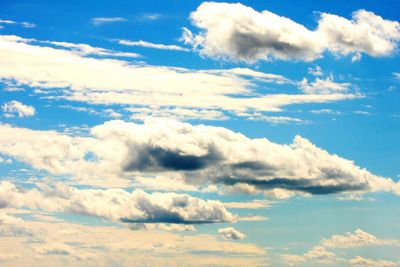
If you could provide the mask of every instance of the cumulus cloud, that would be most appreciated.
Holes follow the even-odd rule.
[[[373,235],[364,231],[360,229],[356,229],[353,233],[347,233],[344,235],[334,235],[328,239],[324,239],[322,243],[324,246],[334,248],[348,248],[368,246],[389,245],[399,245],[400,243],[394,240],[383,240],[379,239]]]
[[[307,79],[308,78],[304,78],[299,84],[300,89],[303,90],[304,93],[309,94],[330,94],[340,92],[344,92],[348,91],[351,84],[349,83],[338,83],[334,81],[332,76],[331,76],[324,79],[316,78],[314,82],[310,83]]]
[[[9,117],[13,117],[16,113],[19,117],[27,117],[34,116],[36,112],[35,108],[32,106],[26,105],[18,101],[14,100],[5,103],[2,105],[2,109],[5,114],[5,116]]]
[[[50,131],[37,131],[4,125],[0,125],[0,152],[25,162],[38,169],[42,169],[54,174],[64,175],[68,174],[81,179],[86,178],[93,181],[102,177],[116,178],[155,177],[159,174],[170,173],[180,182],[204,188],[211,185],[219,185],[228,190],[239,190],[251,193],[261,193],[280,198],[290,197],[297,193],[304,194],[360,193],[382,191],[400,194],[400,186],[391,179],[377,176],[347,160],[317,147],[306,139],[296,136],[291,144],[283,145],[274,143],[265,138],[253,139],[221,127],[199,125],[159,119],[150,119],[142,123],[135,123],[119,121],[110,121],[92,128],[90,137],[73,137]]]
[[[334,235],[328,239],[322,239],[321,243],[303,254],[282,254],[281,256],[284,261],[290,265],[295,265],[313,260],[323,263],[346,262],[350,263],[353,266],[361,267],[388,266],[398,266],[398,263],[385,260],[379,260],[367,259],[357,256],[352,259],[346,259],[338,257],[334,253],[327,250],[327,249],[343,249],[356,248],[368,246],[396,246],[400,245],[399,240],[389,240],[379,239],[373,235],[358,228],[354,233],[347,233],[343,235]]]
[[[335,254],[333,252],[327,251],[324,247],[320,246],[316,246],[311,249],[311,250],[307,252],[302,255],[286,254],[281,255],[284,261],[290,265],[296,265],[304,262],[315,261],[320,263],[329,264],[333,263],[337,258]]]
[[[278,84],[291,82],[283,76],[255,71],[245,68],[239,68],[224,70],[193,70],[189,69],[163,66],[157,66],[106,58],[96,58],[84,57],[89,53],[115,55],[116,51],[103,50],[78,44],[58,42],[58,48],[40,45],[40,41],[26,39],[16,36],[0,36],[0,55],[3,59],[0,63],[0,77],[3,81],[11,83],[16,86],[28,86],[34,88],[36,93],[44,93],[46,99],[64,99],[95,104],[122,104],[141,108],[145,107],[155,110],[162,108],[172,109],[176,108],[185,109],[220,111],[228,111],[234,114],[240,114],[249,110],[256,110],[262,112],[272,112],[281,111],[283,106],[294,104],[315,103],[324,103],[357,98],[361,96],[348,92],[336,92],[329,94],[263,94],[255,91],[256,84],[262,82],[272,82]]]
[[[262,59],[267,60],[273,58],[287,60],[298,60],[311,61],[322,56],[324,51],[328,51],[338,56],[352,54],[354,59],[358,60],[363,52],[372,56],[386,56],[395,52],[397,45],[400,40],[400,24],[395,21],[386,20],[371,12],[364,10],[358,10],[353,13],[351,20],[333,14],[321,13],[316,30],[311,30],[300,24],[288,18],[273,13],[267,10],[260,12],[239,3],[226,3],[204,2],[190,15],[191,23],[200,30],[196,35],[188,29],[184,29],[182,40],[198,49],[202,55],[217,58],[221,58],[238,61],[239,60],[251,62]]]
[[[216,201],[199,199],[186,194],[164,193],[155,193],[149,194],[139,190],[134,191],[130,193],[121,189],[79,189],[62,184],[48,184],[40,183],[37,188],[25,190],[8,181],[4,181],[0,183],[0,207],[7,207],[41,209],[47,211],[52,211],[93,216],[105,218],[112,220],[133,223],[160,223],[193,224],[224,222],[231,222],[235,220],[235,216],[228,212],[220,201]]]
[[[228,228],[224,228],[218,229],[218,232],[223,239],[228,240],[240,240],[245,238],[247,236],[244,234],[232,227],[226,227]]]
[[[176,45],[172,45],[158,44],[145,41],[141,40],[137,41],[123,40],[116,40],[119,44],[129,46],[136,46],[150,48],[165,50],[184,51],[186,52],[191,51],[187,48],[186,48]]]

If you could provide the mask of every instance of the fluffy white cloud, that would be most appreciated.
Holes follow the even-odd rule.
[[[334,249],[344,249],[369,246],[396,246],[400,245],[399,240],[385,240],[379,239],[373,235],[358,228],[354,233],[347,233],[344,235],[334,235],[328,239],[322,239],[321,243],[308,251],[301,255],[295,254],[282,254],[281,256],[284,261],[290,265],[295,265],[312,260],[329,264],[336,262],[344,262],[349,263],[353,266],[358,267],[393,266],[398,266],[400,263],[384,260],[379,260],[367,259],[357,256],[352,259],[347,259],[338,257],[334,253],[327,250],[327,248]]]
[[[351,84],[349,83],[340,83],[334,82],[333,77],[330,76],[329,78],[323,79],[316,78],[314,82],[310,83],[308,81],[305,77],[299,84],[300,89],[304,91],[304,93],[309,94],[330,94],[339,92],[343,93],[348,91]]]
[[[218,233],[220,234],[223,239],[228,240],[240,240],[245,238],[246,236],[246,235],[232,227],[226,227],[228,228],[224,228],[218,229]]]
[[[322,244],[327,247],[336,248],[348,248],[368,246],[375,245],[375,246],[382,245],[395,245],[400,243],[394,240],[381,240],[376,237],[375,236],[360,229],[356,229],[353,233],[347,233],[344,235],[333,235],[331,238],[323,240]]]
[[[336,255],[332,252],[326,250],[324,247],[320,246],[315,246],[310,250],[302,255],[286,254],[281,255],[284,261],[291,266],[299,264],[305,262],[314,261],[325,264],[329,264],[333,263],[337,259]]]
[[[13,117],[15,113],[16,114],[20,117],[25,117],[34,116],[36,111],[34,107],[32,106],[26,105],[18,101],[14,100],[5,103],[1,106],[3,111],[7,117]]]
[[[83,57],[87,53],[115,55],[116,52],[83,45],[57,42],[57,44],[65,49],[50,47],[46,45],[40,45],[39,41],[26,39],[15,36],[0,36],[0,79],[15,86],[25,85],[36,88],[36,92],[47,93],[43,98],[54,99],[65,99],[96,104],[123,104],[135,107],[144,107],[156,110],[163,108],[200,109],[232,112],[236,114],[242,113],[248,110],[257,110],[263,112],[272,111],[280,111],[284,105],[308,103],[324,103],[361,97],[357,94],[337,92],[330,94],[261,94],[254,91],[256,83],[261,82],[287,83],[291,81],[282,76],[274,74],[264,73],[242,68],[227,70],[193,70],[182,68],[149,65],[113,59]]]
[[[277,15],[267,10],[260,12],[241,4],[208,2],[204,2],[190,16],[192,23],[201,30],[198,34],[194,34],[185,28],[182,40],[200,50],[201,54],[213,57],[234,60],[255,61],[261,59],[269,59],[274,58],[287,60],[294,59],[310,61],[322,56],[323,51],[329,51],[337,55],[354,54],[357,61],[362,53],[366,53],[372,56],[385,56],[394,53],[400,38],[400,26],[398,22],[386,20],[371,12],[360,10],[353,12],[351,20],[332,14],[321,13],[316,30],[310,30],[288,18]]]
[[[309,141],[299,136],[295,137],[292,144],[284,145],[274,143],[265,138],[251,139],[222,127],[195,125],[168,120],[150,119],[141,124],[118,121],[110,121],[91,129],[91,135],[87,137],[74,137],[50,131],[37,131],[4,125],[0,125],[0,152],[25,162],[36,168],[45,170],[53,174],[70,175],[77,178],[93,182],[106,178],[114,179],[142,177],[156,178],[158,174],[171,174],[179,182],[203,188],[213,185],[219,185],[230,190],[239,190],[251,193],[263,192],[268,195],[282,198],[289,197],[296,193],[309,194],[358,193],[382,191],[400,194],[400,186],[390,179],[374,175],[368,171],[357,166],[352,161],[344,159],[315,146]]]
[[[50,185],[42,183],[38,184],[38,188],[24,190],[7,181],[0,182],[0,207],[9,207],[39,209],[50,211],[93,216],[105,218],[115,221],[119,221],[131,223],[175,223],[190,224],[224,222],[230,222],[235,221],[235,217],[227,211],[220,201],[204,200],[190,196],[186,194],[164,193],[156,193],[148,194],[143,191],[137,190],[130,193],[121,189],[79,189],[61,184],[54,184]]]

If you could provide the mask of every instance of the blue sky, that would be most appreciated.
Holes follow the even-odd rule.
[[[400,146],[400,69],[398,48],[400,40],[398,1],[245,1],[239,2],[165,1],[67,1],[0,1],[0,263],[6,266],[133,266],[143,266],[399,266],[400,233],[399,228],[400,162],[398,150]]]

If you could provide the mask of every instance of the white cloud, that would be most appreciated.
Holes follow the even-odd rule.
[[[181,47],[182,46],[172,45],[158,44],[145,41],[141,40],[137,41],[123,40],[116,40],[119,44],[129,46],[136,46],[165,50],[186,51],[185,52],[191,51],[187,48]]]
[[[320,66],[316,66],[313,68],[314,67],[309,67],[308,69],[308,73],[314,76],[322,76],[323,74],[322,68]]]
[[[246,235],[237,230],[232,227],[226,227],[228,228],[224,228],[218,229],[218,233],[220,234],[223,239],[228,240],[240,240],[245,238],[246,236]]]
[[[353,113],[359,115],[363,115],[367,116],[371,115],[371,113],[367,111],[358,110],[354,110],[356,111],[353,111]]]
[[[115,184],[122,179],[132,179],[136,176],[146,178],[155,178],[159,175],[168,174],[178,182],[204,189],[213,184],[228,189],[232,187],[251,193],[263,193],[276,197],[289,197],[295,194],[311,194],[360,193],[382,191],[400,194],[400,186],[391,179],[377,176],[355,165],[352,161],[344,159],[315,146],[309,141],[299,136],[295,137],[292,144],[284,145],[274,143],[266,139],[250,139],[243,135],[221,127],[197,125],[162,119],[148,119],[143,124],[118,121],[110,121],[92,128],[89,137],[74,137],[51,131],[37,131],[0,124],[0,153],[30,164],[33,168],[42,169],[57,175],[69,175],[81,182],[95,184],[106,179]]]
[[[399,262],[390,261],[386,260],[379,260],[367,259],[360,256],[356,256],[356,257],[350,260],[351,265],[355,267],[386,267],[399,266],[400,264]]]
[[[13,100],[5,103],[2,105],[2,109],[6,116],[11,117],[15,115],[13,114],[17,114],[19,118],[20,117],[27,117],[34,116],[36,112],[34,107],[32,106],[26,105],[18,101]]]
[[[334,110],[328,109],[319,109],[317,110],[312,110],[309,112],[316,114],[322,114],[337,115],[341,115],[342,113],[342,112]]]
[[[108,23],[123,22],[127,21],[128,20],[122,17],[96,17],[98,18],[93,18],[91,22],[92,22],[93,25],[98,26]]]
[[[13,163],[12,162],[12,160],[10,159],[4,159],[4,158],[0,156],[0,164],[4,163],[9,164]]]
[[[224,202],[223,205],[228,208],[241,209],[265,209],[270,207],[270,203],[264,200],[252,200],[254,201],[246,202]]]
[[[6,257],[10,262],[1,262],[2,266],[10,267],[15,266],[26,266],[33,262],[39,266],[71,266],[75,267],[82,266],[110,266],[110,259],[118,259],[118,264],[122,266],[132,266],[132,262],[142,265],[159,266],[256,266],[266,263],[266,250],[252,243],[243,243],[221,240],[214,235],[193,233],[189,234],[165,231],[158,229],[139,230],[133,231],[129,228],[110,226],[85,225],[76,223],[69,223],[61,221],[38,221],[28,219],[15,225],[22,231],[30,234],[0,238],[0,255],[9,254],[23,255],[23,257]],[[0,224],[0,232],[6,226]]]
[[[348,248],[368,246],[391,245],[400,244],[399,242],[392,240],[381,240],[376,237],[375,236],[360,229],[356,229],[353,233],[347,233],[344,235],[333,235],[331,238],[323,240],[322,244],[327,247],[336,248]]]
[[[42,183],[38,184],[38,188],[23,190],[16,187],[13,183],[6,181],[0,182],[0,207],[7,207],[41,209],[47,211],[60,212],[93,216],[105,218],[115,221],[135,223],[174,223],[191,224],[204,223],[227,222],[235,221],[235,217],[225,209],[222,203],[218,201],[204,200],[190,196],[186,194],[164,193],[156,193],[148,194],[143,191],[137,190],[130,193],[120,189],[79,189],[61,184],[46,184]]]
[[[201,54],[215,58],[222,58],[236,61],[240,60],[252,62],[262,59],[269,59],[273,58],[287,60],[292,59],[310,61],[322,56],[324,50],[339,55],[354,54],[357,61],[363,52],[372,56],[386,56],[395,52],[397,44],[400,40],[400,24],[394,21],[386,20],[374,13],[363,10],[358,10],[353,13],[351,20],[332,14],[321,13],[316,30],[310,30],[288,18],[277,15],[267,10],[260,12],[239,3],[234,4],[228,3],[204,2],[190,15],[191,23],[201,30],[196,34],[191,33],[188,29],[184,29],[182,40],[198,49]]]
[[[351,84],[349,83],[340,83],[334,82],[333,77],[331,76],[324,79],[322,79],[316,78],[314,82],[310,83],[308,82],[307,78],[304,78],[299,84],[300,88],[307,94],[329,94],[336,93],[341,92],[339,93],[344,93],[348,91]]]
[[[138,107],[136,108],[131,108],[124,109],[132,113],[131,118],[133,119],[144,120],[150,117],[165,118],[174,119],[182,121],[191,120],[225,120],[229,118],[223,112],[218,110],[185,108],[164,108],[156,109],[148,107]]]
[[[36,89],[38,93],[46,93],[44,98],[53,99],[65,99],[96,104],[122,104],[143,107],[149,107],[156,110],[162,108],[172,108],[218,110],[229,111],[237,114],[250,110],[256,110],[262,112],[273,111],[280,111],[284,105],[310,103],[324,103],[361,97],[353,93],[333,92],[329,94],[261,94],[253,91],[257,82],[272,82],[280,84],[290,81],[279,75],[258,72],[247,69],[215,70],[192,70],[188,69],[162,66],[155,66],[113,59],[97,58],[89,58],[82,55],[70,49],[62,49],[37,45],[38,41],[34,41],[14,36],[0,36],[0,57],[4,60],[0,61],[0,78],[4,81],[11,81],[17,86],[25,85]],[[86,48],[85,53],[92,51],[98,52],[97,48]],[[29,44],[33,41],[36,45]]]
[[[331,264],[335,262],[344,262],[349,263],[353,266],[358,267],[393,266],[398,266],[398,263],[384,260],[379,260],[365,259],[359,256],[352,259],[346,259],[337,257],[334,253],[327,250],[327,248],[334,249],[345,249],[369,246],[399,246],[400,242],[397,240],[387,240],[379,239],[373,235],[358,228],[354,233],[347,233],[344,235],[334,235],[328,239],[322,239],[320,244],[314,247],[310,250],[301,255],[295,254],[281,254],[282,259],[290,265],[296,265],[311,260],[315,260],[321,263]]]
[[[337,260],[336,256],[333,252],[327,251],[324,247],[320,246],[315,246],[310,250],[302,255],[288,254],[282,254],[281,256],[285,262],[291,266],[294,265],[301,264],[299,263],[314,261],[325,264],[331,264]]]
[[[60,47],[66,48],[80,55],[89,55],[104,56],[121,57],[136,58],[141,57],[140,55],[136,53],[126,52],[115,51],[107,49],[96,47],[91,46],[86,44],[78,44],[65,42],[47,41],[42,41],[42,43],[45,43]]]
[[[395,79],[400,80],[400,72],[394,72],[392,73],[395,78]]]
[[[32,23],[26,22],[18,22],[10,20],[6,20],[0,19],[0,25],[2,24],[15,25],[19,25],[25,28],[32,28],[36,27],[36,25]]]

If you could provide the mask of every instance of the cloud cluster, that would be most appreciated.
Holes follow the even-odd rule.
[[[308,251],[301,255],[297,254],[282,254],[281,256],[284,261],[290,265],[296,265],[304,262],[315,261],[323,263],[331,264],[335,262],[347,262],[353,266],[358,267],[393,266],[398,266],[398,263],[392,261],[367,259],[359,256],[349,259],[341,258],[334,253],[326,249],[345,249],[372,246],[397,246],[400,244],[398,240],[390,240],[380,239],[371,234],[357,228],[353,233],[347,233],[343,235],[338,234],[332,236],[328,239],[322,239],[321,243]]]
[[[309,141],[299,136],[295,137],[292,144],[284,145],[274,143],[265,138],[251,139],[222,127],[195,125],[162,119],[149,119],[142,123],[135,123],[119,121],[111,121],[91,128],[91,137],[74,137],[50,131],[38,131],[4,125],[0,125],[0,152],[29,164],[35,168],[45,170],[53,174],[73,176],[94,181],[105,177],[119,179],[142,177],[155,178],[159,175],[164,175],[165,181],[173,181],[202,188],[218,185],[230,190],[239,190],[251,193],[262,193],[277,197],[289,197],[296,193],[309,194],[360,193],[382,191],[400,194],[400,186],[390,179],[374,175],[368,171],[357,166],[352,161],[344,159],[315,146]]]
[[[8,181],[4,181],[0,183],[0,207],[9,207],[39,209],[50,211],[93,216],[109,219],[115,221],[119,221],[133,223],[163,223],[186,224],[197,224],[235,221],[235,216],[226,210],[222,203],[218,201],[199,199],[186,194],[164,193],[155,193],[149,194],[139,190],[134,191],[130,193],[121,189],[79,189],[61,184],[54,184],[50,185],[42,183],[38,184],[38,188],[29,189],[25,190]]]
[[[5,114],[5,116],[9,117],[13,117],[15,114],[19,117],[27,117],[34,116],[36,112],[35,108],[32,106],[26,105],[18,101],[14,100],[7,102],[2,105],[2,110]]]
[[[186,43],[190,44],[199,49],[201,54],[215,58],[222,58],[236,61],[240,60],[251,62],[262,59],[267,60],[273,58],[287,60],[298,60],[311,61],[322,56],[323,51],[328,51],[336,55],[344,55],[353,54],[353,60],[358,60],[363,52],[376,57],[389,55],[394,53],[400,40],[400,24],[395,21],[386,20],[371,12],[364,10],[358,10],[353,13],[351,20],[333,14],[321,13],[316,30],[309,30],[304,26],[286,17],[280,16],[267,10],[260,12],[239,3],[227,3],[203,2],[190,16],[192,24],[201,30],[196,35],[185,28],[182,40]]]

